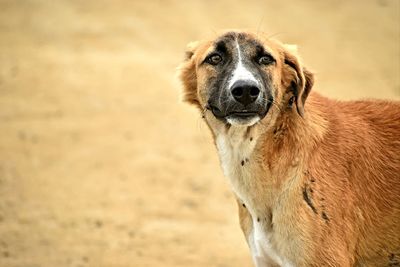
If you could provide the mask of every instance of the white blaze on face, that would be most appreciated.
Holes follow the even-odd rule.
[[[233,75],[230,80],[229,83],[229,87],[227,88],[232,88],[232,86],[236,81],[243,80],[252,81],[258,84],[258,82],[255,78],[253,74],[243,65],[243,59],[241,53],[240,45],[239,44],[237,39],[236,41],[236,46],[238,58],[237,64],[234,70],[233,71]]]

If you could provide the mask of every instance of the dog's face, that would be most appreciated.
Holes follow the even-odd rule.
[[[240,32],[227,32],[212,40],[190,44],[186,59],[181,68],[181,78],[185,87],[185,100],[195,104],[202,110],[208,110],[219,123],[250,126],[265,118],[270,113],[277,113],[293,102],[297,104],[297,111],[303,116],[303,105],[312,84],[312,74],[303,69],[297,57],[288,51],[286,47],[279,43],[250,33]]]

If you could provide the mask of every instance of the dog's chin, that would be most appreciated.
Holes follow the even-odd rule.
[[[233,126],[245,127],[249,127],[254,125],[258,122],[260,121],[260,116],[256,115],[252,116],[248,116],[244,117],[232,115],[227,117],[226,118],[227,123],[228,123]]]

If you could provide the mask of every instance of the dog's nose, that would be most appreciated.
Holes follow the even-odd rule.
[[[260,93],[260,89],[258,88],[257,84],[251,81],[247,81],[239,80],[241,81],[236,81],[232,86],[231,93],[235,100],[240,103],[246,106],[254,102],[257,98]]]

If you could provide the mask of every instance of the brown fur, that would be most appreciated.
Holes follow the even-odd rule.
[[[241,185],[259,214],[265,228],[277,235],[272,244],[277,252],[297,266],[398,266],[400,262],[400,103],[380,100],[335,101],[310,91],[314,83],[313,74],[305,69],[297,56],[280,43],[249,33],[244,33],[251,38],[259,38],[279,59],[274,69],[269,70],[274,79],[275,89],[275,103],[264,119],[252,128],[245,138],[253,138],[257,143],[248,167],[252,178],[251,183]],[[230,131],[204,109],[207,89],[203,85],[211,70],[199,68],[199,63],[212,45],[213,40],[192,44],[180,70],[185,92],[185,100],[195,105],[202,111],[214,137],[219,133]],[[252,229],[252,219],[246,207],[238,200],[241,227],[247,239]],[[289,104],[293,96],[295,100],[294,105]]]

